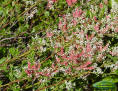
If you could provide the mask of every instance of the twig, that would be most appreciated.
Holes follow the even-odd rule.
[[[23,12],[19,15],[18,16],[16,19],[18,20],[16,21],[17,23],[20,16],[21,16],[30,10],[34,7],[39,3],[40,3],[41,0],[37,0],[37,2],[28,9]],[[5,25],[0,28],[0,30],[1,30],[10,24],[10,22],[7,22]],[[14,22],[12,25],[12,28],[15,24]]]
[[[19,79],[11,82],[4,85],[0,85],[0,89],[2,87],[8,86],[16,82],[18,82],[28,79],[28,77],[27,77],[23,79]]]
[[[35,91],[40,91],[51,87],[54,86],[59,85],[63,83],[65,82],[63,81],[70,80],[73,78],[80,76],[80,73],[79,75],[77,74],[76,74],[71,77],[65,79],[55,84],[50,85],[42,88],[40,88],[37,90]],[[91,73],[90,72],[86,72],[85,74],[84,72],[84,75],[87,74]]]
[[[0,41],[1,42],[8,40],[16,39],[23,38],[27,38],[25,37],[12,37],[8,38],[5,38],[1,40]]]

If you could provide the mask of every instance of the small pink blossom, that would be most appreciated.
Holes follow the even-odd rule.
[[[79,11],[77,7],[74,13],[73,11],[73,17],[75,18],[79,17]]]
[[[67,24],[65,24],[62,29],[64,32],[67,30]]]
[[[87,43],[86,50],[87,53],[91,51],[92,47],[91,49],[90,43]]]
[[[100,33],[104,34],[105,32],[109,30],[110,26],[107,25],[103,30],[102,29]]]
[[[57,53],[59,56],[63,56],[64,54],[64,49],[65,48],[61,47],[61,51]]]
[[[64,54],[62,57],[62,59],[64,59],[68,60],[67,56]]]
[[[59,29],[63,28],[62,27],[62,23],[60,19],[58,26]]]
[[[67,61],[63,61],[62,63],[61,61],[61,65],[68,66],[68,62]]]
[[[57,63],[60,63],[60,59],[56,56],[56,59]]]
[[[93,67],[86,67],[92,63],[91,61],[87,61],[87,62],[79,67],[76,68],[76,70],[81,70],[82,69],[87,70],[91,70],[95,68]]]
[[[71,74],[71,68],[69,67],[65,72],[69,74],[70,72]]]
[[[66,17],[67,16],[63,15],[63,20],[65,24],[67,21]]]
[[[79,13],[79,18],[82,14],[83,12],[80,8]]]
[[[107,44],[102,50],[104,51],[108,49],[109,43],[107,43]]]
[[[106,16],[106,19],[109,19],[110,17],[111,16]]]
[[[97,25],[93,27],[95,28],[94,29],[97,31],[99,31],[99,26]]]
[[[35,64],[31,66],[31,64],[32,63],[28,62],[28,69],[27,69],[24,71],[28,74],[26,75],[32,75],[34,73],[36,75],[37,75],[37,71],[40,67],[40,64],[39,63],[35,63]]]
[[[74,18],[72,21],[74,26],[78,25],[77,24],[76,20]]]
[[[70,0],[66,0],[66,1],[68,5],[68,6],[72,6],[72,1]]]
[[[28,62],[28,69],[31,69],[31,64],[32,63]]]
[[[47,32],[46,36],[48,37],[52,37],[53,35],[53,33],[49,32],[51,33]]]
[[[80,17],[82,14],[83,12],[80,8],[80,11],[77,7],[74,13],[73,11],[73,17],[76,18]]]
[[[72,0],[72,2],[73,4],[77,2],[77,0]]]
[[[92,17],[94,18],[95,22],[97,22],[97,17],[96,16]]]
[[[55,3],[57,0],[51,0]]]
[[[104,3],[107,5],[108,4],[108,0],[104,0]]]
[[[88,61],[83,65],[79,67],[83,67],[81,68],[86,67],[92,63],[91,61]]]
[[[45,74],[42,72],[38,72],[38,74],[43,76]]]
[[[51,75],[49,71],[48,73],[46,73],[43,75],[49,77]]]
[[[101,8],[103,8],[103,4],[101,2],[99,6]]]
[[[86,39],[89,40],[87,33],[86,35]]]
[[[72,6],[72,4],[74,4],[78,1],[76,0],[66,0],[66,1],[68,5],[68,6]]]
[[[32,75],[33,71],[31,70],[27,70],[29,69],[25,70],[25,71],[28,76]]]
[[[48,6],[48,8],[52,8],[53,6],[53,4],[58,0],[48,0],[47,8]]]
[[[82,69],[86,70],[93,70],[95,68],[93,67],[87,67]]]
[[[86,37],[87,40],[91,40],[94,36],[94,34],[92,34],[89,38],[87,34]]]
[[[84,50],[79,54],[77,56],[78,58],[84,55]]]
[[[118,33],[118,27],[116,27],[115,30],[116,33]]]
[[[54,70],[55,66],[54,63],[53,62],[51,66]]]

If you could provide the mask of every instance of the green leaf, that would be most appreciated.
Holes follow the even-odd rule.
[[[1,65],[4,61],[5,63],[6,58],[4,56],[1,60],[0,58],[0,63]]]
[[[107,56],[113,60],[115,62],[117,62],[118,58],[118,57],[112,56],[108,54]]]
[[[50,14],[49,11],[47,11],[44,13],[47,18]]]
[[[107,81],[103,80],[103,81],[98,82],[94,84],[93,83],[93,87],[99,89],[100,90],[104,90],[115,89],[116,87],[116,85],[112,82],[111,81]]]
[[[107,77],[102,80],[105,81],[109,81],[115,83],[117,83],[118,81],[118,77],[116,77],[110,76],[112,77]]]
[[[18,49],[12,48],[10,48],[9,51],[12,56],[16,56],[20,54],[19,53]]]
[[[2,85],[2,83],[4,82],[0,81],[0,85]]]
[[[0,7],[0,15],[4,14],[3,13],[3,9],[4,8]]]

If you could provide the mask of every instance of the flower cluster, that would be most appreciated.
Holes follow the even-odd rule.
[[[32,9],[24,14],[26,17],[26,21],[29,21],[27,20],[32,19],[37,12],[37,10],[38,12],[37,7],[33,7]],[[30,7],[36,3],[37,2],[31,1],[25,1],[26,5],[25,10],[28,10],[29,8]]]
[[[27,69],[24,71],[28,74],[26,75],[32,76],[30,75],[35,74],[36,77],[38,73],[38,71],[40,68],[40,64],[37,64],[37,63],[31,66],[31,64],[32,63],[28,62],[28,69]]]
[[[54,9],[53,4],[54,6],[54,2],[55,3],[59,0],[48,0],[47,8],[48,7],[50,9]],[[77,0],[66,0],[66,1],[68,5],[69,6],[73,6],[73,4],[77,3]]]
[[[66,0],[67,4],[70,6],[71,6],[77,2],[77,0]]]
[[[71,75],[81,73],[79,72],[91,71],[96,74],[103,74],[103,72],[101,68],[97,66],[93,66],[95,65],[92,63],[96,63],[101,62],[102,64],[104,60],[105,62],[106,54],[110,52],[108,52],[110,46],[110,42],[104,43],[103,37],[108,35],[117,33],[117,24],[116,26],[114,22],[116,22],[114,19],[118,17],[111,18],[113,17],[109,14],[108,16],[108,12],[107,7],[105,10],[104,8],[105,6],[103,5],[107,5],[107,1],[105,0],[104,3],[100,3],[99,5],[93,6],[95,5],[90,5],[90,8],[87,13],[87,11],[81,7],[75,7],[72,11],[68,13],[63,15],[59,15],[59,23],[57,24],[58,28],[59,29],[52,30],[54,29],[50,29],[46,31],[46,37],[41,39],[43,40],[38,44],[41,45],[46,45],[46,47],[52,49],[51,51],[54,53],[54,58],[55,58],[52,62],[51,66],[43,68],[42,70],[43,74],[46,72],[45,77],[46,75],[52,77],[60,71],[64,73],[64,75]],[[111,50],[110,54],[113,56],[117,56],[117,48],[115,48]],[[70,6],[78,1],[76,0],[66,0],[67,4]],[[49,0],[48,2],[49,6],[56,2],[56,0]],[[101,10],[104,10],[104,17],[102,14]],[[41,49],[41,53],[45,52],[47,50],[43,51]],[[96,16],[98,13],[99,11],[100,15],[98,16]]]

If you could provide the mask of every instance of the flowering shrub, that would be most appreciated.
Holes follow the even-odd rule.
[[[5,79],[0,80],[0,86],[2,90],[12,90],[17,91],[24,90],[33,90],[40,91],[45,89],[48,90],[60,91],[71,90],[84,90],[88,91],[89,90],[93,90],[92,84],[105,78],[110,76],[110,81],[112,77],[116,77],[113,75],[118,75],[118,67],[117,63],[118,57],[118,14],[117,10],[113,9],[113,5],[107,0],[97,0],[94,2],[91,0],[51,0],[43,1],[39,0],[35,1],[31,0],[30,1],[24,0],[22,1],[12,1],[8,3],[9,7],[5,5],[6,1],[2,1],[2,5],[0,8],[0,20],[2,20],[0,30],[1,28],[0,35],[1,33],[0,42],[0,66],[1,64],[0,71],[0,77]],[[2,7],[6,7],[6,11],[2,11],[5,9]],[[14,13],[9,13],[11,9]],[[10,9],[9,6],[13,6]],[[6,89],[5,86],[9,86]],[[112,7],[109,6],[112,5]],[[117,83],[117,81],[114,82]]]

